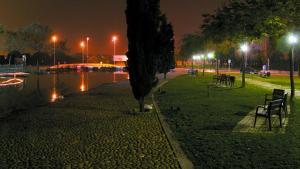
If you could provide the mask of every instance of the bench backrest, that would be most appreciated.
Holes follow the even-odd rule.
[[[284,97],[285,91],[281,89],[274,89],[273,92],[272,100],[283,99]]]
[[[283,99],[276,99],[278,100],[274,100],[270,102],[269,101],[267,113],[269,114],[276,113],[281,113],[282,103],[283,105]]]

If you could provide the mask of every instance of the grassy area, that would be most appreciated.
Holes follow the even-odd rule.
[[[299,110],[295,104],[293,113],[290,118],[290,122],[286,134],[262,133],[243,133],[231,132],[237,123],[245,117],[249,111],[253,110],[258,104],[263,104],[264,93],[269,93],[272,91],[249,85],[245,88],[236,88],[232,89],[222,88],[212,88],[208,97],[207,89],[207,85],[211,80],[211,76],[194,78],[189,76],[181,76],[169,82],[163,89],[167,93],[163,94],[157,94],[160,106],[171,128],[180,142],[183,148],[196,167],[202,169],[218,169],[222,168],[227,169],[231,168],[242,169],[265,168],[299,168],[300,164],[299,153],[300,139],[299,126],[300,122]],[[171,110],[171,106],[175,110],[178,106],[180,111]],[[235,85],[239,86],[240,82]]]
[[[130,109],[136,106],[136,101],[134,100],[128,85],[104,85],[86,95],[73,95],[60,102],[44,107],[36,108],[31,110],[20,112],[8,118],[0,120],[0,168],[103,168],[179,168],[178,163],[162,131],[155,113],[147,113],[135,115],[130,114]]]

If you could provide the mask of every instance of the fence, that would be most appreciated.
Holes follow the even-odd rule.
[[[24,65],[20,64],[22,65],[0,65],[0,73],[8,73],[23,72],[24,70]]]

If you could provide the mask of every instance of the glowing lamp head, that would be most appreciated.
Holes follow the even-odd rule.
[[[53,35],[52,37],[52,41],[55,42],[57,41],[57,36]]]
[[[86,40],[89,41],[90,39],[90,37],[87,37]]]
[[[191,58],[193,58],[193,60],[200,60],[200,56],[199,55],[195,55]]]
[[[113,36],[112,39],[113,42],[116,42],[117,40],[117,36]]]
[[[58,98],[56,91],[55,93],[54,91],[51,97],[51,102],[55,102]]]
[[[294,34],[289,34],[288,37],[288,43],[292,45],[296,45],[294,44],[298,43],[298,37]]]
[[[80,44],[80,47],[83,48],[85,47],[85,44],[83,40]]]
[[[214,52],[210,52],[210,54],[209,52],[207,56],[208,58],[209,59],[213,59],[215,55],[214,56]]]
[[[240,48],[242,52],[248,52],[249,51],[249,47],[247,43],[245,43],[241,45]]]

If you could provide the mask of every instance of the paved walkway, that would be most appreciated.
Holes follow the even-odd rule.
[[[179,169],[180,167],[166,136],[161,127],[155,113],[145,113],[137,115],[131,115],[131,109],[138,104],[132,95],[128,81],[124,82],[111,84],[104,84],[84,94],[80,93],[67,97],[63,100],[46,106],[23,111],[6,119],[0,120],[0,168],[106,168],[135,168],[140,169],[147,168],[166,168]]]
[[[259,86],[266,89],[283,89],[288,93],[290,94],[291,90],[290,92],[291,89],[290,88],[286,86],[278,85],[266,82],[264,82],[257,80],[247,78],[246,81],[247,83]],[[300,97],[300,90],[296,90],[295,92],[295,96],[298,97]]]

